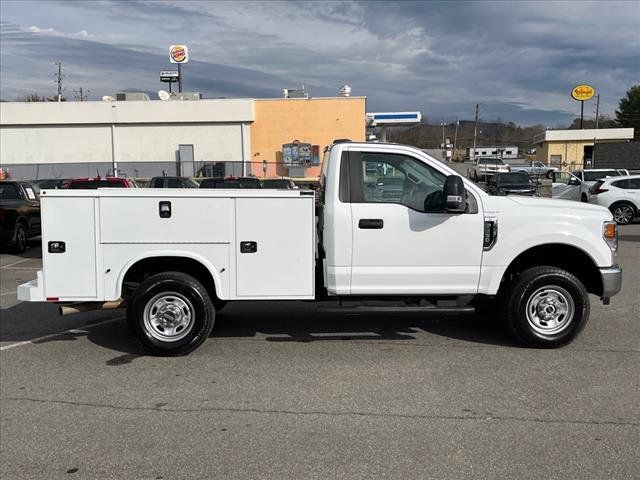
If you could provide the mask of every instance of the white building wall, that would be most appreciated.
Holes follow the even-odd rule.
[[[26,126],[8,127],[0,129],[0,160],[3,165],[34,163],[65,163],[88,162],[111,162],[111,134],[109,126],[39,126]]]
[[[27,168],[17,168],[30,165],[37,166],[38,176],[51,170],[42,165],[59,165],[56,171],[70,172],[74,176],[77,169],[63,168],[62,164],[86,165],[87,174],[95,174],[96,169],[103,172],[112,161],[129,165],[129,170],[140,169],[149,172],[152,166],[142,167],[134,164],[157,162],[164,171],[172,172],[170,164],[178,159],[176,152],[180,144],[193,144],[196,166],[203,161],[224,161],[235,162],[250,161],[250,124],[254,119],[253,99],[224,100],[99,102],[46,102],[40,103],[8,102],[0,104],[0,164],[17,172],[22,170],[28,178],[36,174]]]
[[[120,125],[115,127],[116,149],[116,161],[120,162],[143,161],[156,161],[167,162],[176,160],[176,151],[179,144],[194,144],[194,161],[242,161],[241,125],[194,124],[186,125]]]

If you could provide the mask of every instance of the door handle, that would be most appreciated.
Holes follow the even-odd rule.
[[[359,229],[382,229],[384,224],[383,219],[360,219],[358,225]]]

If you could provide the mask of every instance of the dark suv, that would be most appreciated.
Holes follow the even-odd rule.
[[[95,178],[79,178],[70,180],[61,188],[74,189],[87,189],[110,188],[137,188],[137,184],[132,180],[128,178],[112,177],[103,178],[97,177]]]
[[[19,253],[26,251],[28,238],[41,235],[40,206],[37,187],[28,182],[14,181],[0,181],[0,246],[11,245]]]
[[[263,188],[260,179],[253,177],[225,177],[223,178],[206,178],[201,181],[200,188],[236,189],[258,189]]]
[[[148,188],[199,188],[199,184],[195,181],[190,178],[186,177],[163,176],[161,177],[153,177],[149,183]]]

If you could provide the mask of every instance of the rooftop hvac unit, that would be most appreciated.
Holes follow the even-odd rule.
[[[349,97],[351,94],[352,89],[351,88],[349,85],[343,85],[339,90],[338,92],[339,96],[344,97]]]
[[[147,93],[141,92],[122,92],[116,94],[116,101],[149,101],[150,99]]]
[[[170,94],[170,100],[201,100],[203,95],[199,92],[174,92]]]

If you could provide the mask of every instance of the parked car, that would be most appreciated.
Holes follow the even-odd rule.
[[[585,203],[589,201],[589,189],[596,181],[602,178],[620,176],[621,174],[617,169],[586,169],[584,170],[578,170],[570,172],[581,181],[579,188],[579,192],[577,199]]]
[[[296,189],[298,188],[294,182],[289,178],[269,178],[261,180],[262,184],[262,188],[271,189]]]
[[[488,176],[503,172],[505,173],[510,171],[510,166],[504,163],[501,159],[493,158],[480,157],[475,159],[469,173],[470,178],[477,182],[481,179],[486,180]]]
[[[164,176],[159,177],[153,177],[148,184],[148,188],[199,188],[199,184],[191,178],[186,177]]]
[[[558,170],[558,168],[547,165],[542,162],[538,161],[534,161],[524,165],[511,165],[511,171],[518,172],[524,172],[532,176],[544,176],[548,177],[551,173]]]
[[[552,197],[555,198],[587,202],[589,201],[589,190],[598,179],[610,177],[616,177],[620,176],[619,172],[614,169],[589,169],[585,170],[577,170],[573,172],[551,172],[552,182]]]
[[[498,173],[488,180],[487,185],[487,192],[493,195],[508,195],[512,194],[525,195],[534,195],[537,189],[535,184],[529,175],[529,174],[519,171],[518,172]]]
[[[615,221],[619,224],[627,224],[640,214],[640,175],[634,175],[630,176],[612,177],[596,181],[590,190],[589,202],[606,207],[612,212]]]
[[[27,249],[27,239],[41,235],[40,206],[37,187],[28,182],[16,181],[0,181],[0,246],[12,246],[16,252],[22,253]]]
[[[200,188],[237,189],[258,189],[262,188],[262,183],[258,178],[252,177],[221,177],[217,178],[206,178],[201,181]]]
[[[97,177],[95,178],[82,178],[72,179],[62,187],[65,189],[87,189],[110,188],[138,188],[137,184],[132,179],[117,177],[109,177],[103,178]]]
[[[53,189],[58,189],[65,188],[65,184],[71,180],[66,178],[64,179],[59,179],[53,178],[55,179],[42,179],[32,180],[31,183],[38,186],[40,190]]]

